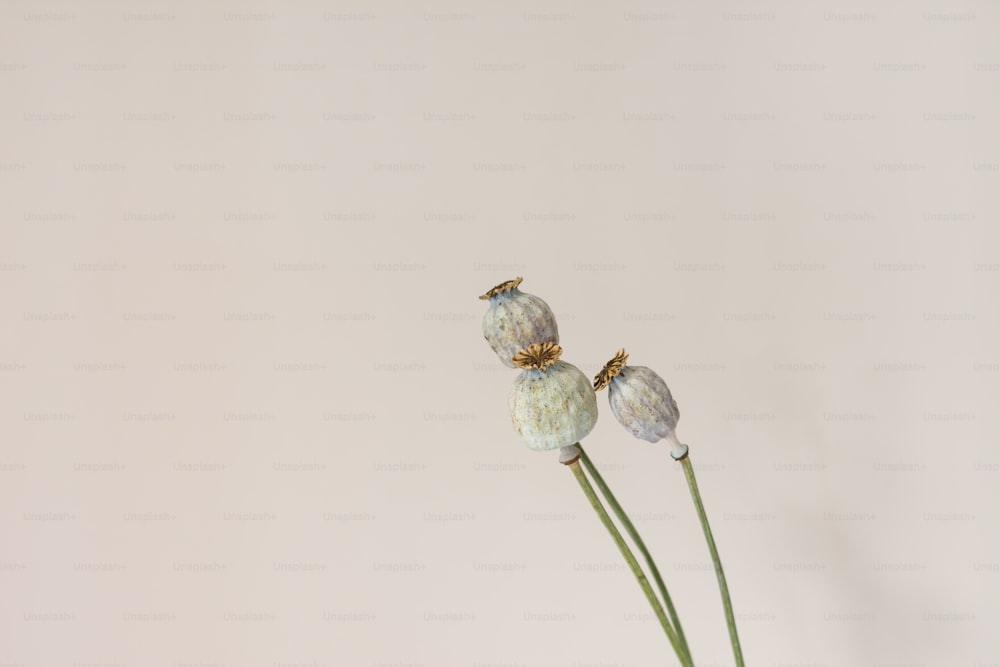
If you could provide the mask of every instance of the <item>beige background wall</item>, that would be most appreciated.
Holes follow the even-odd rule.
[[[591,376],[620,345],[665,377],[673,390],[726,564],[749,665],[988,665],[1000,657],[997,425],[1000,137],[1000,8],[989,2],[765,3],[251,3],[5,2],[0,13],[0,193],[0,665],[495,667],[629,667],[669,664],[668,647],[613,546],[556,456],[528,452],[509,428],[505,398],[513,376],[481,341],[479,293],[517,274],[557,312],[567,359]],[[701,666],[732,664],[715,583],[680,471],[662,448],[633,440],[614,422],[601,394],[602,419],[586,444],[657,554]]]

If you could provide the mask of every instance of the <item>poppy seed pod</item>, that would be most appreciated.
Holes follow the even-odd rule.
[[[575,366],[558,360],[562,350],[554,342],[531,344],[514,356],[514,363],[523,370],[515,381],[509,397],[509,406],[513,427],[531,450],[550,450],[573,445],[590,433],[597,421],[598,411],[595,393],[588,378]]]
[[[523,279],[519,277],[494,287],[478,298],[489,301],[489,308],[483,319],[483,335],[503,364],[513,368],[517,367],[512,360],[515,354],[535,343],[548,342],[559,343],[557,323],[554,315],[547,303],[538,297],[521,292],[518,288]]]
[[[595,391],[607,386],[609,390],[609,404],[617,420],[636,437],[651,442],[671,437],[679,421],[679,411],[666,383],[658,374],[646,367],[626,365],[627,353],[621,348],[594,379]]]

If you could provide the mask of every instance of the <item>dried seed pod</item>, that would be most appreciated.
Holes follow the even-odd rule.
[[[627,365],[627,353],[621,348],[594,379],[594,390],[599,390],[607,386],[609,390],[609,404],[617,420],[636,437],[652,443],[671,436],[676,428],[679,418],[679,411],[667,385],[661,377],[649,368]]]
[[[535,296],[521,292],[518,287],[523,279],[519,277],[494,287],[478,298],[489,301],[489,308],[483,319],[483,335],[503,363],[512,368],[517,367],[512,359],[516,353],[534,343],[547,342],[559,343],[559,336],[555,316],[545,301]]]
[[[518,352],[514,359],[522,372],[515,381],[509,399],[509,406],[513,427],[530,448],[536,450],[551,450],[575,444],[590,433],[597,421],[598,411],[595,393],[587,377],[574,365],[558,360],[562,348],[551,342],[533,344]]]

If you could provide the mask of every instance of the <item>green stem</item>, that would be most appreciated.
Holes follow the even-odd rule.
[[[659,621],[682,665],[688,665],[676,635],[660,603],[634,555],[608,514],[579,464],[578,459],[567,464],[574,474],[589,502],[612,537],[636,578]]]
[[[737,667],[744,667],[744,662],[728,587],[721,562],[704,507],[689,457],[685,455],[680,461],[682,465],[696,510],[712,557],[725,612],[728,629]]]
[[[583,464],[617,517],[643,556],[648,568],[656,583],[682,648],[687,658],[688,664],[693,664],[693,659],[676,611],[661,575],[650,553],[638,532],[582,446],[578,444]]]

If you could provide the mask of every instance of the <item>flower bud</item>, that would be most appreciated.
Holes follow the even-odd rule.
[[[489,308],[483,319],[483,334],[493,350],[504,364],[512,368],[518,367],[511,361],[515,354],[535,343],[547,342],[558,343],[559,337],[555,316],[545,301],[535,296],[521,292],[518,288],[523,279],[519,277],[498,285],[478,298],[489,301]]]
[[[617,420],[636,437],[652,443],[671,436],[676,428],[679,418],[679,411],[666,383],[658,374],[646,367],[626,365],[627,353],[621,348],[594,379],[594,389],[599,390],[607,385],[609,392],[609,404]]]
[[[551,450],[575,444],[590,433],[597,421],[598,411],[595,393],[587,377],[575,366],[558,360],[562,349],[553,342],[531,344],[513,357],[516,365],[524,370],[515,381],[509,397],[509,406],[513,427],[530,448],[536,450]]]

